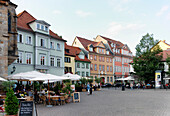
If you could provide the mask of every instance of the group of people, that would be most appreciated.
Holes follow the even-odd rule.
[[[93,87],[91,83],[90,85],[88,81],[87,87],[88,95],[92,95],[92,89]]]

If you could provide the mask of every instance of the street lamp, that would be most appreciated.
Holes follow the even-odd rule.
[[[11,67],[14,69],[11,71],[11,75],[12,74],[15,72],[16,68],[16,66]]]

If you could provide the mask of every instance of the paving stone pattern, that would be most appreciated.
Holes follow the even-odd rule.
[[[170,90],[166,91],[167,90],[133,90],[125,89],[127,90],[122,92],[120,88],[116,90],[112,88],[108,89],[102,89],[102,91],[96,91],[92,93],[94,94],[88,96],[86,92],[81,92],[81,102],[79,103],[72,103],[59,106],[53,106],[52,108],[48,108],[42,105],[37,105],[37,108],[38,116],[170,116]]]

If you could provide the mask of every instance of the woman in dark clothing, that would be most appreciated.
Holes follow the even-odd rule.
[[[90,95],[92,95],[92,84],[90,84]]]

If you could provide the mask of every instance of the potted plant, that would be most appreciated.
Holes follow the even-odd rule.
[[[84,78],[81,78],[80,80],[82,84],[83,90],[82,88],[82,92],[85,92],[86,91],[85,86],[85,85],[87,82],[88,81]]]
[[[18,111],[19,107],[19,102],[17,98],[14,94],[14,91],[11,89],[9,89],[6,95],[5,104],[5,111],[7,115],[5,116],[17,116]]]
[[[100,83],[102,79],[100,78],[95,78],[95,80],[98,85],[97,91],[98,90],[100,90],[100,84],[98,83]]]

